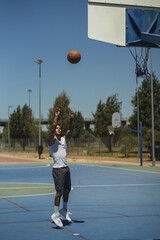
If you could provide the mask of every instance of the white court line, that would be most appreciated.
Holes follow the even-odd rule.
[[[27,195],[23,195],[11,196],[2,196],[5,198],[11,198],[24,197],[33,197],[38,196],[51,195],[55,195],[55,192],[51,193],[49,193],[39,194]]]
[[[89,187],[87,188],[92,187],[130,187],[134,186],[132,187],[137,186],[135,187],[140,186],[160,186],[160,183],[148,183],[144,184],[114,184],[100,185],[76,185],[73,187],[78,188],[83,188],[87,187],[85,188]]]
[[[31,189],[32,188],[32,189],[36,188],[35,189],[41,188],[39,189],[44,188],[53,188],[53,184],[52,186],[47,186],[35,187],[12,187],[6,188],[8,187],[4,188],[1,188],[0,186],[0,189],[6,189],[4,190],[13,189],[28,189],[26,188]]]
[[[160,186],[160,183],[146,183],[142,184],[114,184],[98,185],[86,185],[88,184],[80,185],[73,185],[72,187],[72,191],[75,188],[86,188],[103,187],[132,187],[137,186],[135,187],[140,186]],[[30,189],[33,188],[31,189],[37,188],[41,189],[42,188],[53,188],[54,186],[54,184],[46,184],[46,185],[42,183],[13,183],[16,184],[30,184],[35,185],[33,184],[40,185],[45,185],[43,186],[30,186],[24,187],[26,186],[21,187],[15,186],[17,187],[9,187],[7,188],[8,187],[3,188],[5,187],[0,187],[0,189],[28,189],[26,188]],[[4,182],[0,182],[0,184],[2,183]],[[8,184],[10,184],[9,182]]]
[[[117,170],[121,170],[124,171],[122,170],[126,171],[141,172],[153,174],[160,174],[160,172],[155,172],[142,170],[138,169],[140,170],[136,169],[138,170],[129,168],[123,168],[122,166],[120,167],[102,166],[90,164],[76,164],[79,165],[84,166],[88,166],[102,168],[108,168]]]
[[[47,165],[44,165],[40,166],[42,165],[36,166],[32,166],[28,167],[30,166],[24,167],[12,167],[14,168],[10,167],[4,167],[6,168],[2,167],[4,168],[0,168],[0,170],[10,170],[17,169],[15,170],[20,169],[28,169],[37,168],[35,169],[40,168],[50,167],[50,164],[45,164]]]
[[[0,184],[4,184],[2,183],[7,184],[22,184],[26,185],[24,184],[28,185],[26,184],[32,185],[36,185],[34,184],[39,185],[43,185],[48,186],[46,185],[51,186],[53,186],[53,184],[48,183],[44,183],[30,182],[0,182]]]
[[[99,187],[132,187],[137,186],[135,187],[144,186],[160,186],[160,183],[154,183],[152,184],[149,183],[145,184],[115,184],[99,185],[76,185],[72,186],[72,190],[74,190],[74,188],[88,188],[92,187],[90,188]],[[45,195],[54,195],[55,193],[54,191],[53,193],[49,193],[37,194],[26,195],[12,196],[4,196],[5,198],[9,197],[7,198],[22,197],[31,197]],[[41,188],[40,186],[39,188]]]

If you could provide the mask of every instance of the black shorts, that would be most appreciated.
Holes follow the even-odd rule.
[[[71,190],[71,183],[70,170],[68,166],[66,167],[58,168],[54,168],[52,169],[52,173],[55,185],[56,192],[61,193],[63,193],[65,189],[66,190]]]

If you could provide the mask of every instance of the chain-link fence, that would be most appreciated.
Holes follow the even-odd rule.
[[[131,156],[137,157],[138,155],[138,143],[135,137],[135,142],[129,145],[129,139],[127,143],[121,142],[121,139],[117,139],[112,137],[101,138],[91,137],[87,137],[89,138],[81,139],[82,138],[75,139],[71,139],[67,144],[67,154],[71,156],[99,156],[103,157],[110,156],[116,156],[129,157],[127,156],[133,157]],[[9,144],[7,139],[0,139],[0,150],[1,152],[6,151],[12,151],[19,152],[23,151],[28,152],[33,152],[37,153],[38,149],[38,139],[11,139]],[[42,139],[43,153],[48,153],[49,156],[49,151],[46,139]]]

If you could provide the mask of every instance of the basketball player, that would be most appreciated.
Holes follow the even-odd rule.
[[[74,116],[74,112],[70,110],[69,116],[70,114],[70,125],[69,129],[66,133],[65,136],[61,136],[61,126],[57,123],[57,119],[60,113],[60,109],[59,109],[55,111],[55,118],[53,122],[53,128],[48,140],[48,146],[52,157],[54,162],[52,173],[55,185],[56,193],[55,199],[54,204],[55,202],[54,212],[51,218],[58,227],[62,228],[63,224],[60,218],[60,214],[67,220],[71,223],[71,220],[68,213],[67,206],[69,195],[71,188],[71,183],[70,170],[67,164],[66,144],[66,140],[69,140],[71,136]],[[62,195],[63,197],[63,208],[59,211],[60,202]]]

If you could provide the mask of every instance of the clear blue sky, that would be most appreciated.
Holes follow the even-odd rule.
[[[84,118],[90,118],[96,110],[99,100],[105,102],[107,98],[113,94],[117,93],[122,102],[122,117],[131,117],[132,111],[131,100],[135,93],[136,86],[135,67],[135,62],[127,48],[118,48],[111,44],[93,40],[88,38],[88,25],[87,21],[88,15],[88,11],[87,0],[4,0],[0,0],[0,95],[1,99],[0,104],[0,119],[8,119],[8,106],[13,105],[12,113],[18,105],[22,106],[29,103],[29,96],[28,89],[32,89],[30,101],[30,105],[33,111],[34,117],[38,118],[38,98],[39,94],[38,87],[38,65],[33,61],[39,58],[43,59],[42,68],[42,117],[47,118],[49,108],[51,108],[55,99],[64,89],[70,98],[71,102],[70,106],[73,110],[81,112]],[[160,79],[160,49],[153,49],[153,70]],[[67,55],[70,50],[78,50],[82,56],[80,63],[73,65],[67,61]]]

